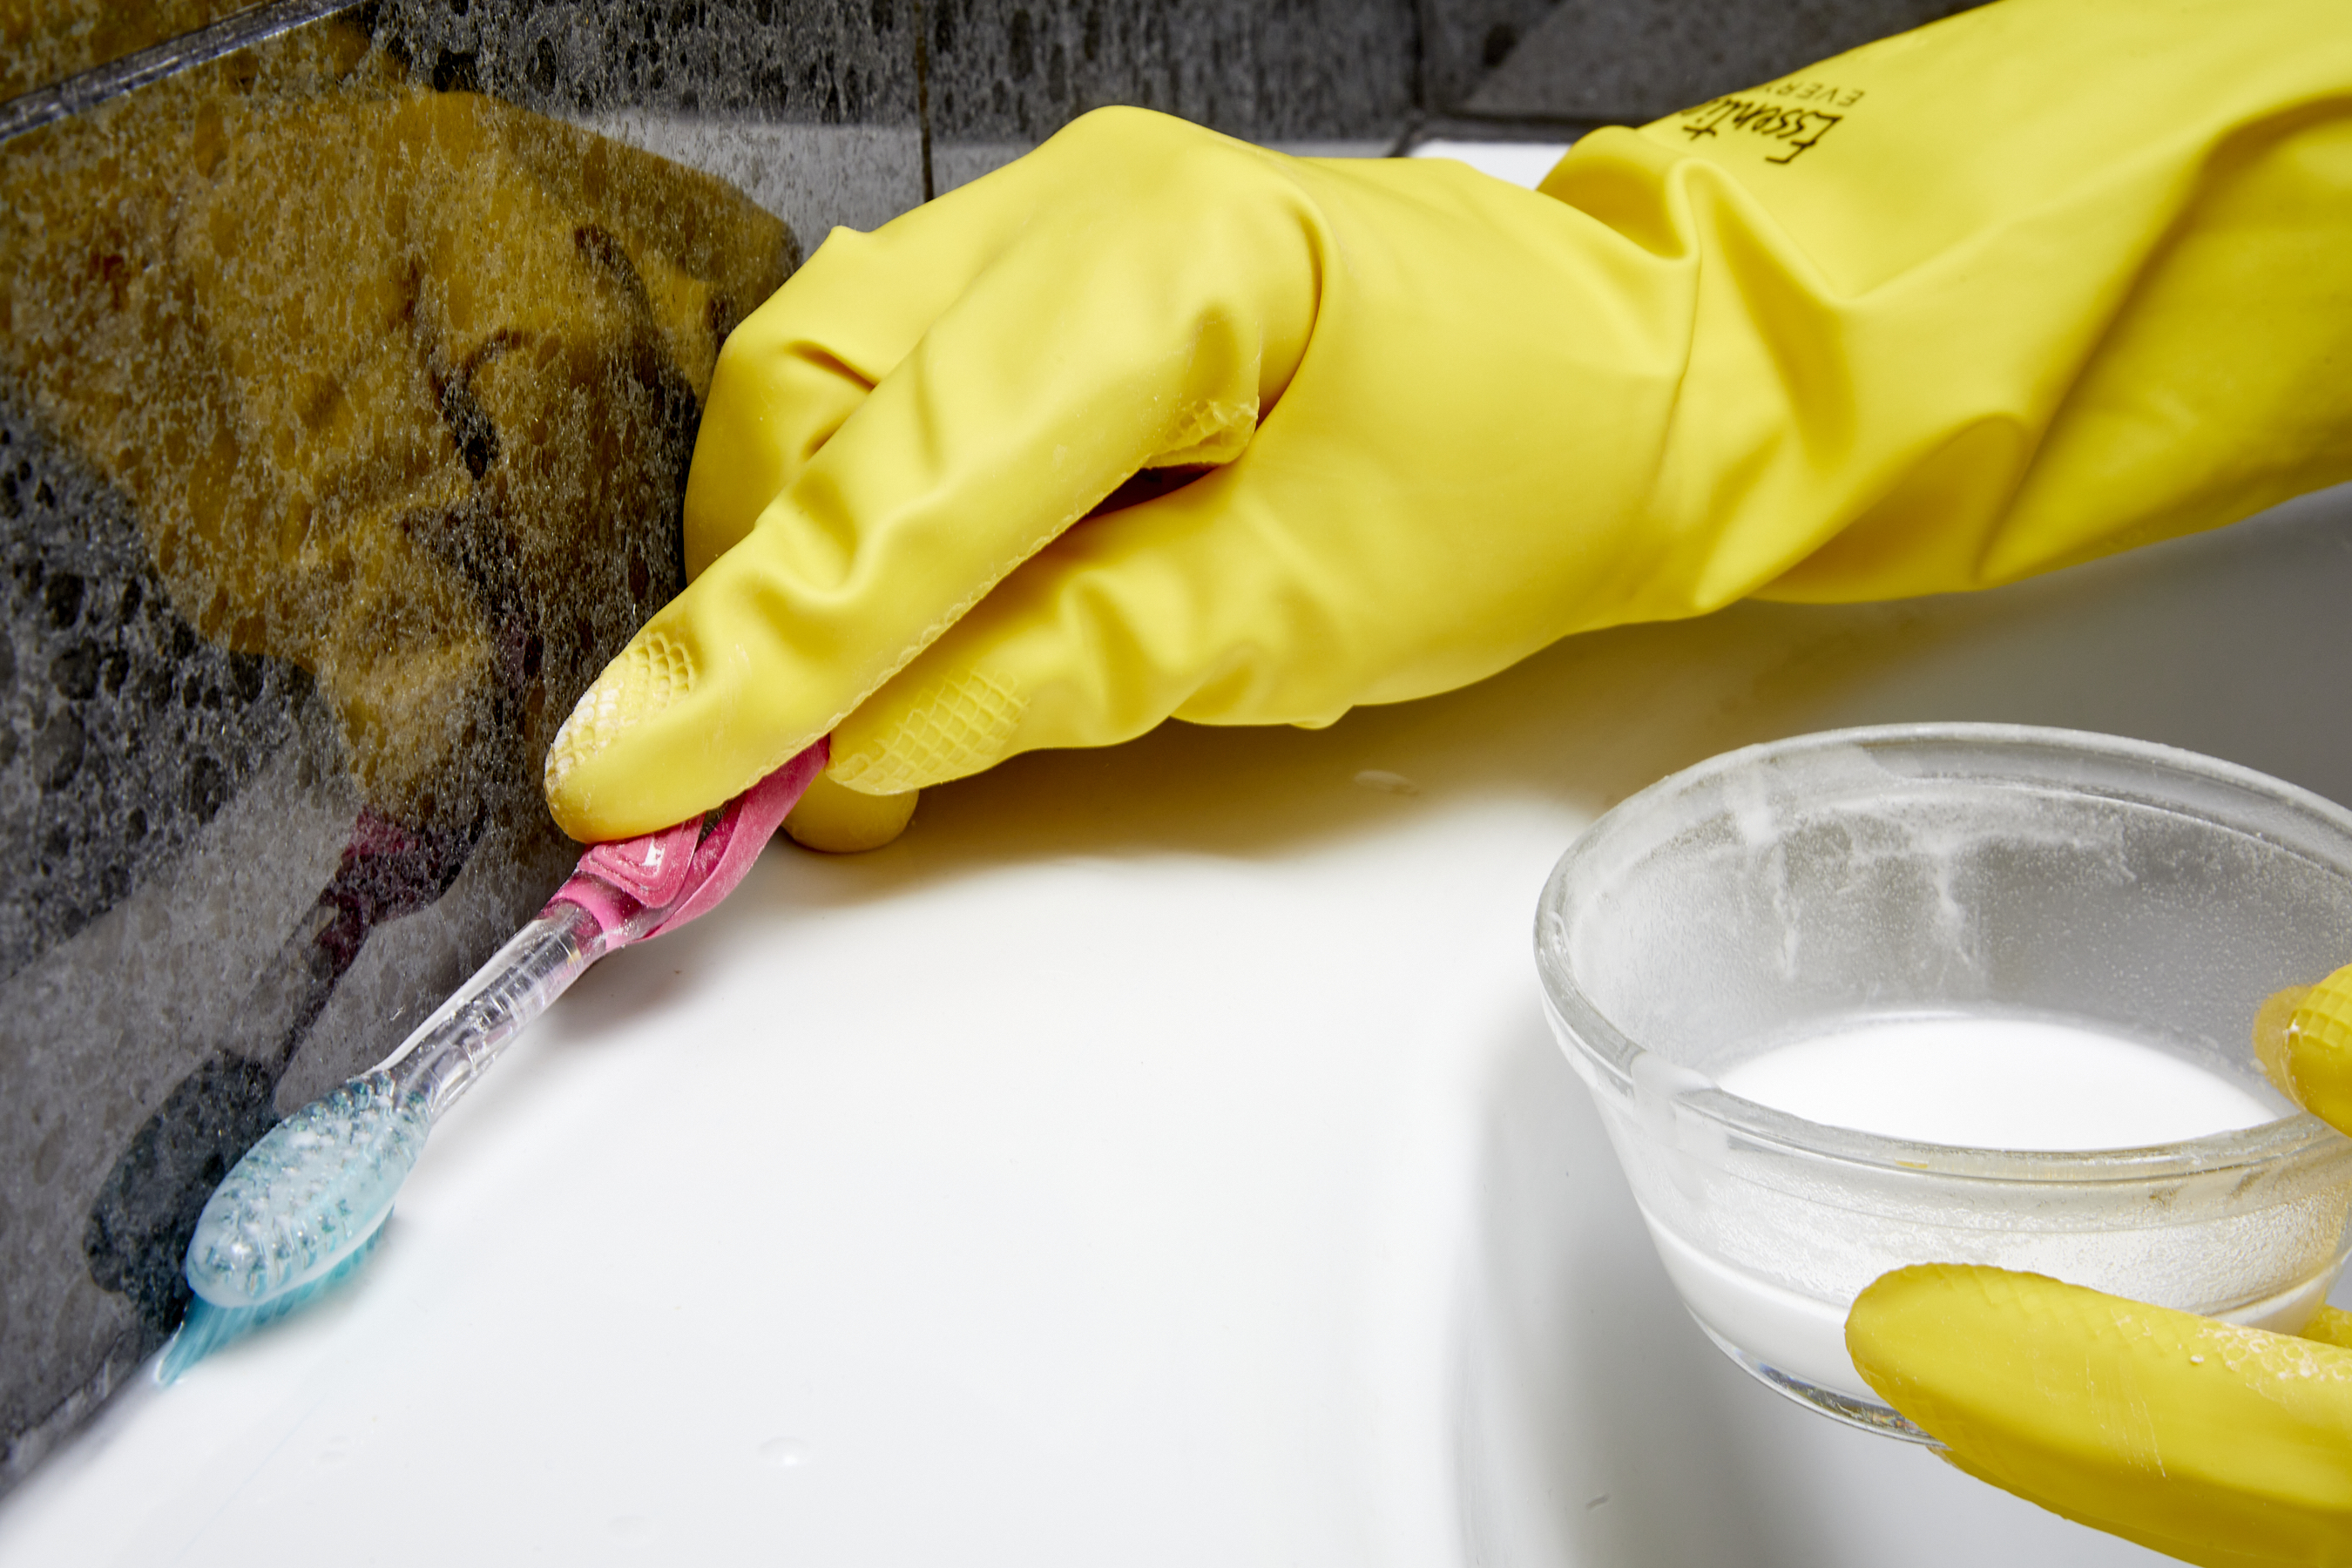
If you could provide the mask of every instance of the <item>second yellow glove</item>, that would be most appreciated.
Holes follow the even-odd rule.
[[[2068,1517],[2209,1568],[2263,1568],[2352,1563],[2352,1315],[2324,1306],[2299,1336],[2263,1331],[2120,1299],[2042,1277],[1979,1267],[1933,1264],[1890,1273],[1864,1290],[1848,1317],[1847,1342],[1855,1365],[1884,1399],[1947,1446],[1947,1456],[1962,1469]],[[2274,1083],[2338,1127],[2352,1125],[2352,966],[2309,989],[2283,994],[2255,1024],[2255,1047]]]

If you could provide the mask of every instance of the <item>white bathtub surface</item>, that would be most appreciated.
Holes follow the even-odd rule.
[[[2352,795],[2352,753],[2326,717],[2352,672],[2336,607],[2352,597],[2352,495],[2336,492],[2235,530],[1978,598],[1838,611],[1744,606],[1705,622],[1588,637],[1452,698],[1357,714],[1325,732],[1171,730],[1114,752],[1030,758],[931,796],[898,846],[836,861],[778,847],[718,916],[594,972],[435,1135],[376,1260],[339,1299],[207,1362],[176,1388],[134,1388],[0,1507],[0,1564],[729,1563],[1248,1565],[2109,1564],[2156,1560],[1973,1483],[1921,1452],[1832,1426],[1751,1383],[1710,1349],[1671,1296],[1591,1113],[1541,1022],[1528,941],[1537,889],[1569,838],[1613,799],[1722,747],[1835,723],[1959,717],[2071,723],[2188,744]]]
[[[1533,189],[1569,150],[1567,142],[1492,142],[1434,138],[1412,145],[1409,156],[1453,158],[1502,180]]]

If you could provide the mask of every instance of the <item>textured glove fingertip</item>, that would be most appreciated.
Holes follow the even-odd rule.
[[[610,792],[596,789],[600,775],[617,772],[624,780],[641,770],[625,765],[628,759],[606,754],[634,730],[691,693],[695,681],[694,663],[686,649],[658,630],[650,628],[639,635],[591,684],[558,731],[543,763],[542,786],[552,814],[566,834],[584,843],[618,835],[606,831],[614,804],[625,810],[628,803],[597,798]]]
[[[2311,988],[2294,1005],[2284,1032],[2284,1074],[2273,1072],[2273,1080],[2300,1105],[2339,1129],[2352,1129],[2352,966],[2339,969]]]
[[[906,700],[871,702],[845,721],[835,732],[835,759],[827,776],[852,791],[869,795],[895,795],[985,770],[1008,754],[1029,703],[1012,685],[974,668],[953,670],[911,693]]]

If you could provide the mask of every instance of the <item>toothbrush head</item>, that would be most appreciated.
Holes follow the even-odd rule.
[[[196,1300],[166,1368],[174,1376],[216,1343],[225,1342],[217,1323],[197,1335],[201,1312],[240,1314],[238,1331],[280,1314],[352,1263],[372,1245],[426,1137],[431,1121],[425,1099],[379,1071],[351,1080],[277,1125],[248,1151],[205,1205],[188,1250],[184,1272]]]
[[[697,818],[626,842],[593,846],[549,904],[386,1061],[280,1122],[254,1144],[211,1195],[199,1218],[183,1268],[194,1299],[158,1371],[168,1383],[220,1344],[286,1313],[357,1268],[374,1242],[437,1112],[476,1079],[504,1045],[604,953],[681,926],[714,907],[738,883],[830,754],[822,738],[732,801],[711,821]]]
[[[199,1296],[192,1300],[180,1326],[164,1351],[156,1373],[158,1382],[168,1385],[215,1350],[293,1311],[330,1290],[360,1268],[382,1239],[385,1226],[382,1223],[320,1278],[289,1289],[255,1307],[219,1307]]]

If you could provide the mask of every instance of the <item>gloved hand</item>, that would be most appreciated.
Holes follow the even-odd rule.
[[[2352,1315],[2324,1305],[2299,1337],[2231,1326],[2030,1275],[1980,1267],[1934,1265],[1891,1272],[1862,1292],[1847,1319],[1848,1352],[1871,1386],[1908,1419],[1947,1444],[1947,1457],[1961,1469],[2079,1521],[2209,1568],[2352,1563]],[[2316,1115],[2352,1131],[2352,966],[2306,992],[2282,995],[2256,1024],[2256,1047],[2274,1082]]]
[[[829,731],[837,784],[887,795],[977,771],[1026,748],[1112,743],[1173,716],[1207,723],[1328,723],[1355,703],[1408,700],[1480,679],[1570,631],[1703,612],[1750,594],[1828,601],[1979,586],[2225,521],[2352,474],[2352,331],[2340,258],[2352,251],[2352,37],[2331,0],[2007,0],[1644,128],[1592,133],[1531,194],[1443,162],[1293,160],[1138,110],[1092,114],[1016,163],[866,235],[839,231],[723,348],[688,486],[688,591],[656,616],[572,713],[547,758],[550,805],[575,837],[633,836],[711,806]]]

